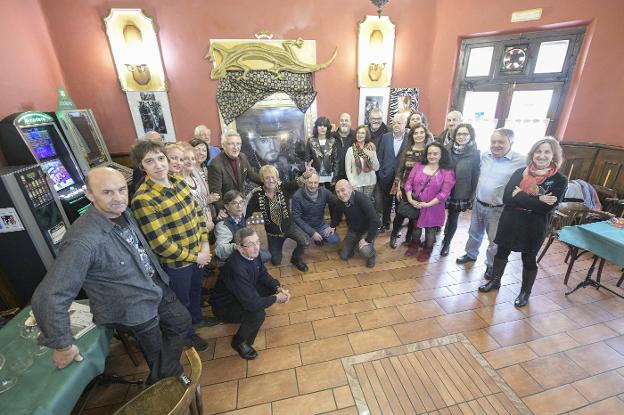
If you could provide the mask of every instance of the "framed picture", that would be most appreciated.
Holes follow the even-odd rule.
[[[316,118],[316,100],[305,113],[301,112],[287,95],[282,93],[276,93],[257,103],[252,107],[237,117],[235,121],[226,126],[222,124],[222,129],[235,129],[241,135],[242,145],[241,151],[247,156],[252,167],[257,170],[264,165],[270,164],[276,167],[282,181],[291,181],[304,171],[304,151],[306,138],[311,136],[312,127]]]
[[[390,88],[388,120],[392,120],[397,113],[404,113],[407,117],[412,112],[418,111],[419,107],[419,88]]]
[[[147,131],[158,131],[164,138],[165,142],[175,142],[176,139],[168,98],[166,91],[148,91],[142,92],[128,91],[126,93],[136,132],[138,138],[143,137]]]
[[[368,124],[368,115],[372,109],[377,108],[382,110],[385,123],[388,112],[389,98],[390,88],[360,88],[360,96],[358,118],[358,125]]]

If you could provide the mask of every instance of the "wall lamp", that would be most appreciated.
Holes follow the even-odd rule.
[[[104,20],[107,34],[120,84],[123,91],[166,91],[167,87],[155,25],[153,20],[145,15],[141,9],[123,9],[113,8]]]

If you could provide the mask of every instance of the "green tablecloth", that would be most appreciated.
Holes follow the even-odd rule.
[[[100,326],[96,327],[74,342],[80,349],[84,360],[78,363],[74,362],[62,370],[56,369],[52,362],[51,349],[41,356],[36,357],[33,366],[22,374],[17,376],[18,380],[16,385],[12,389],[0,394],[0,414],[13,415],[62,415],[69,414],[85,388],[92,379],[103,372],[112,332]],[[0,331],[0,351],[11,342],[20,337],[19,328],[26,319],[31,307],[26,307],[4,327]],[[3,377],[10,377],[8,362],[0,372]]]
[[[566,243],[588,251],[610,262],[624,267],[624,229],[616,228],[605,221],[588,224],[575,226],[570,226],[562,228],[559,235],[559,240]]]

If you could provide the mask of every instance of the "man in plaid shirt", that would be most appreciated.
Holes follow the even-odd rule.
[[[208,240],[208,232],[201,207],[197,204],[188,187],[182,179],[168,174],[168,161],[162,143],[149,140],[139,140],[131,149],[131,158],[134,164],[145,171],[146,178],[136,191],[131,203],[133,214],[152,250],[157,256],[165,272],[169,275],[171,288],[190,312],[194,327],[203,324],[204,318],[201,309],[201,296],[203,267],[210,262],[211,256]],[[188,332],[186,344],[200,351],[207,350],[208,344],[196,334],[192,327]]]

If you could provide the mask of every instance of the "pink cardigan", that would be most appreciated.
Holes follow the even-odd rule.
[[[424,190],[423,187],[429,176],[423,172],[424,164],[418,163],[412,169],[405,184],[405,189],[406,193],[411,192],[414,199],[418,197],[419,201],[428,202],[435,198],[440,202],[434,206],[426,208],[420,210],[420,214],[417,221],[417,226],[421,228],[435,227],[444,225],[445,217],[445,202],[452,190],[455,183],[455,174],[453,170],[441,169],[436,172]]]

